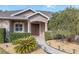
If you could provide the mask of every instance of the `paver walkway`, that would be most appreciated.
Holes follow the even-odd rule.
[[[43,50],[49,54],[66,54],[66,53],[58,50],[49,46],[46,42],[44,36],[43,35],[41,36],[33,36],[35,37],[38,44]]]

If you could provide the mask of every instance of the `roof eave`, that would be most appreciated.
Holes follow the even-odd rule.
[[[11,20],[9,19],[14,20],[27,20],[27,18],[23,18],[13,17],[15,18],[9,17],[0,17],[0,19],[4,19]]]
[[[34,12],[36,12],[36,11],[30,8],[29,9],[25,9],[20,11],[16,13],[11,14],[11,16],[14,16],[24,12],[30,10]]]

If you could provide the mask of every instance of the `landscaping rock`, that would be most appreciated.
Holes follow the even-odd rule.
[[[78,44],[79,42],[79,35],[76,35],[74,39]]]
[[[76,35],[74,40],[79,40],[79,35]]]

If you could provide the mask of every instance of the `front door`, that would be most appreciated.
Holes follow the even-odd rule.
[[[39,24],[31,24],[31,31],[32,35],[39,35]]]

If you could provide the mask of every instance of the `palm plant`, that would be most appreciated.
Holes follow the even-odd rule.
[[[17,53],[29,53],[35,50],[36,48],[37,50],[37,44],[34,37],[30,36],[31,37],[20,39],[15,41],[14,44],[16,45],[15,49]]]

